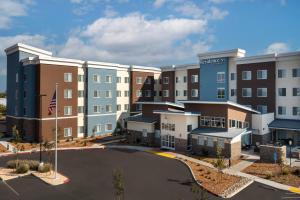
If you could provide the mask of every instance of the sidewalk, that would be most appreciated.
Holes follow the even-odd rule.
[[[231,166],[230,169],[234,171],[241,171],[253,164],[255,162],[259,160],[260,159],[259,156],[255,155],[246,155],[249,156],[245,159],[241,161],[235,165]]]

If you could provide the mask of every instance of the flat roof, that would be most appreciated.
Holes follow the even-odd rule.
[[[9,47],[4,50],[6,53],[8,55],[20,50],[21,51],[36,55],[52,56],[52,52],[48,51],[38,48],[28,45],[21,43],[17,43]]]
[[[138,115],[131,116],[127,118],[127,121],[136,122],[151,123],[156,123],[154,122],[158,121],[158,117],[151,117],[145,116],[141,114],[136,114]]]
[[[261,113],[258,111],[243,105],[235,103],[236,102],[228,101],[223,101],[225,102],[217,101],[203,101],[197,100],[199,101],[181,100],[183,101],[178,101],[184,104],[212,104],[225,105],[229,105],[243,109],[249,111],[259,114]]]
[[[152,102],[148,101],[150,102],[136,102],[134,103],[139,104],[146,105],[144,104],[157,105],[166,105],[182,108],[184,108],[184,105],[176,103],[166,101],[162,102]]]
[[[252,56],[245,57],[239,58],[236,59],[236,63],[239,64],[246,64],[251,63],[266,62],[275,61],[276,59],[277,54],[275,53],[271,53],[273,54],[268,54]]]
[[[199,135],[215,137],[226,138],[231,139],[247,131],[246,129],[240,129],[232,128],[227,130],[223,128],[197,128],[192,131],[191,134],[195,134]]]
[[[281,119],[275,119],[275,120],[271,122],[268,126],[270,129],[276,129],[289,130],[293,130],[300,131],[300,120]]]
[[[193,116],[201,116],[201,113],[197,112],[189,112],[181,111],[177,110],[179,111],[171,110],[154,110],[154,113],[159,114],[165,114],[174,115],[178,115]]]
[[[246,51],[242,49],[238,48],[236,49],[227,50],[221,51],[217,51],[211,52],[199,53],[198,56],[200,59],[209,59],[213,58],[230,57],[241,57],[245,55]]]

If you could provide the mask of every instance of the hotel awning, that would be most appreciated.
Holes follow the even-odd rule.
[[[300,120],[296,120],[282,119],[275,119],[275,120],[271,122],[268,126],[270,129],[274,129],[289,130],[300,131]]]

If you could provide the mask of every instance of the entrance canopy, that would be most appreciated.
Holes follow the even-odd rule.
[[[270,129],[278,129],[285,130],[300,131],[300,120],[296,120],[282,119],[275,119],[275,120],[271,122],[268,126]]]

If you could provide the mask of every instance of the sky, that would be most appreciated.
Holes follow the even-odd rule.
[[[177,64],[198,63],[197,54],[205,52],[239,48],[245,49],[247,56],[277,52],[300,51],[300,11],[300,0],[0,0],[0,91],[6,91],[6,58],[4,49],[16,43],[20,42],[51,51],[55,56],[87,60],[137,65],[156,66],[161,66]]]

